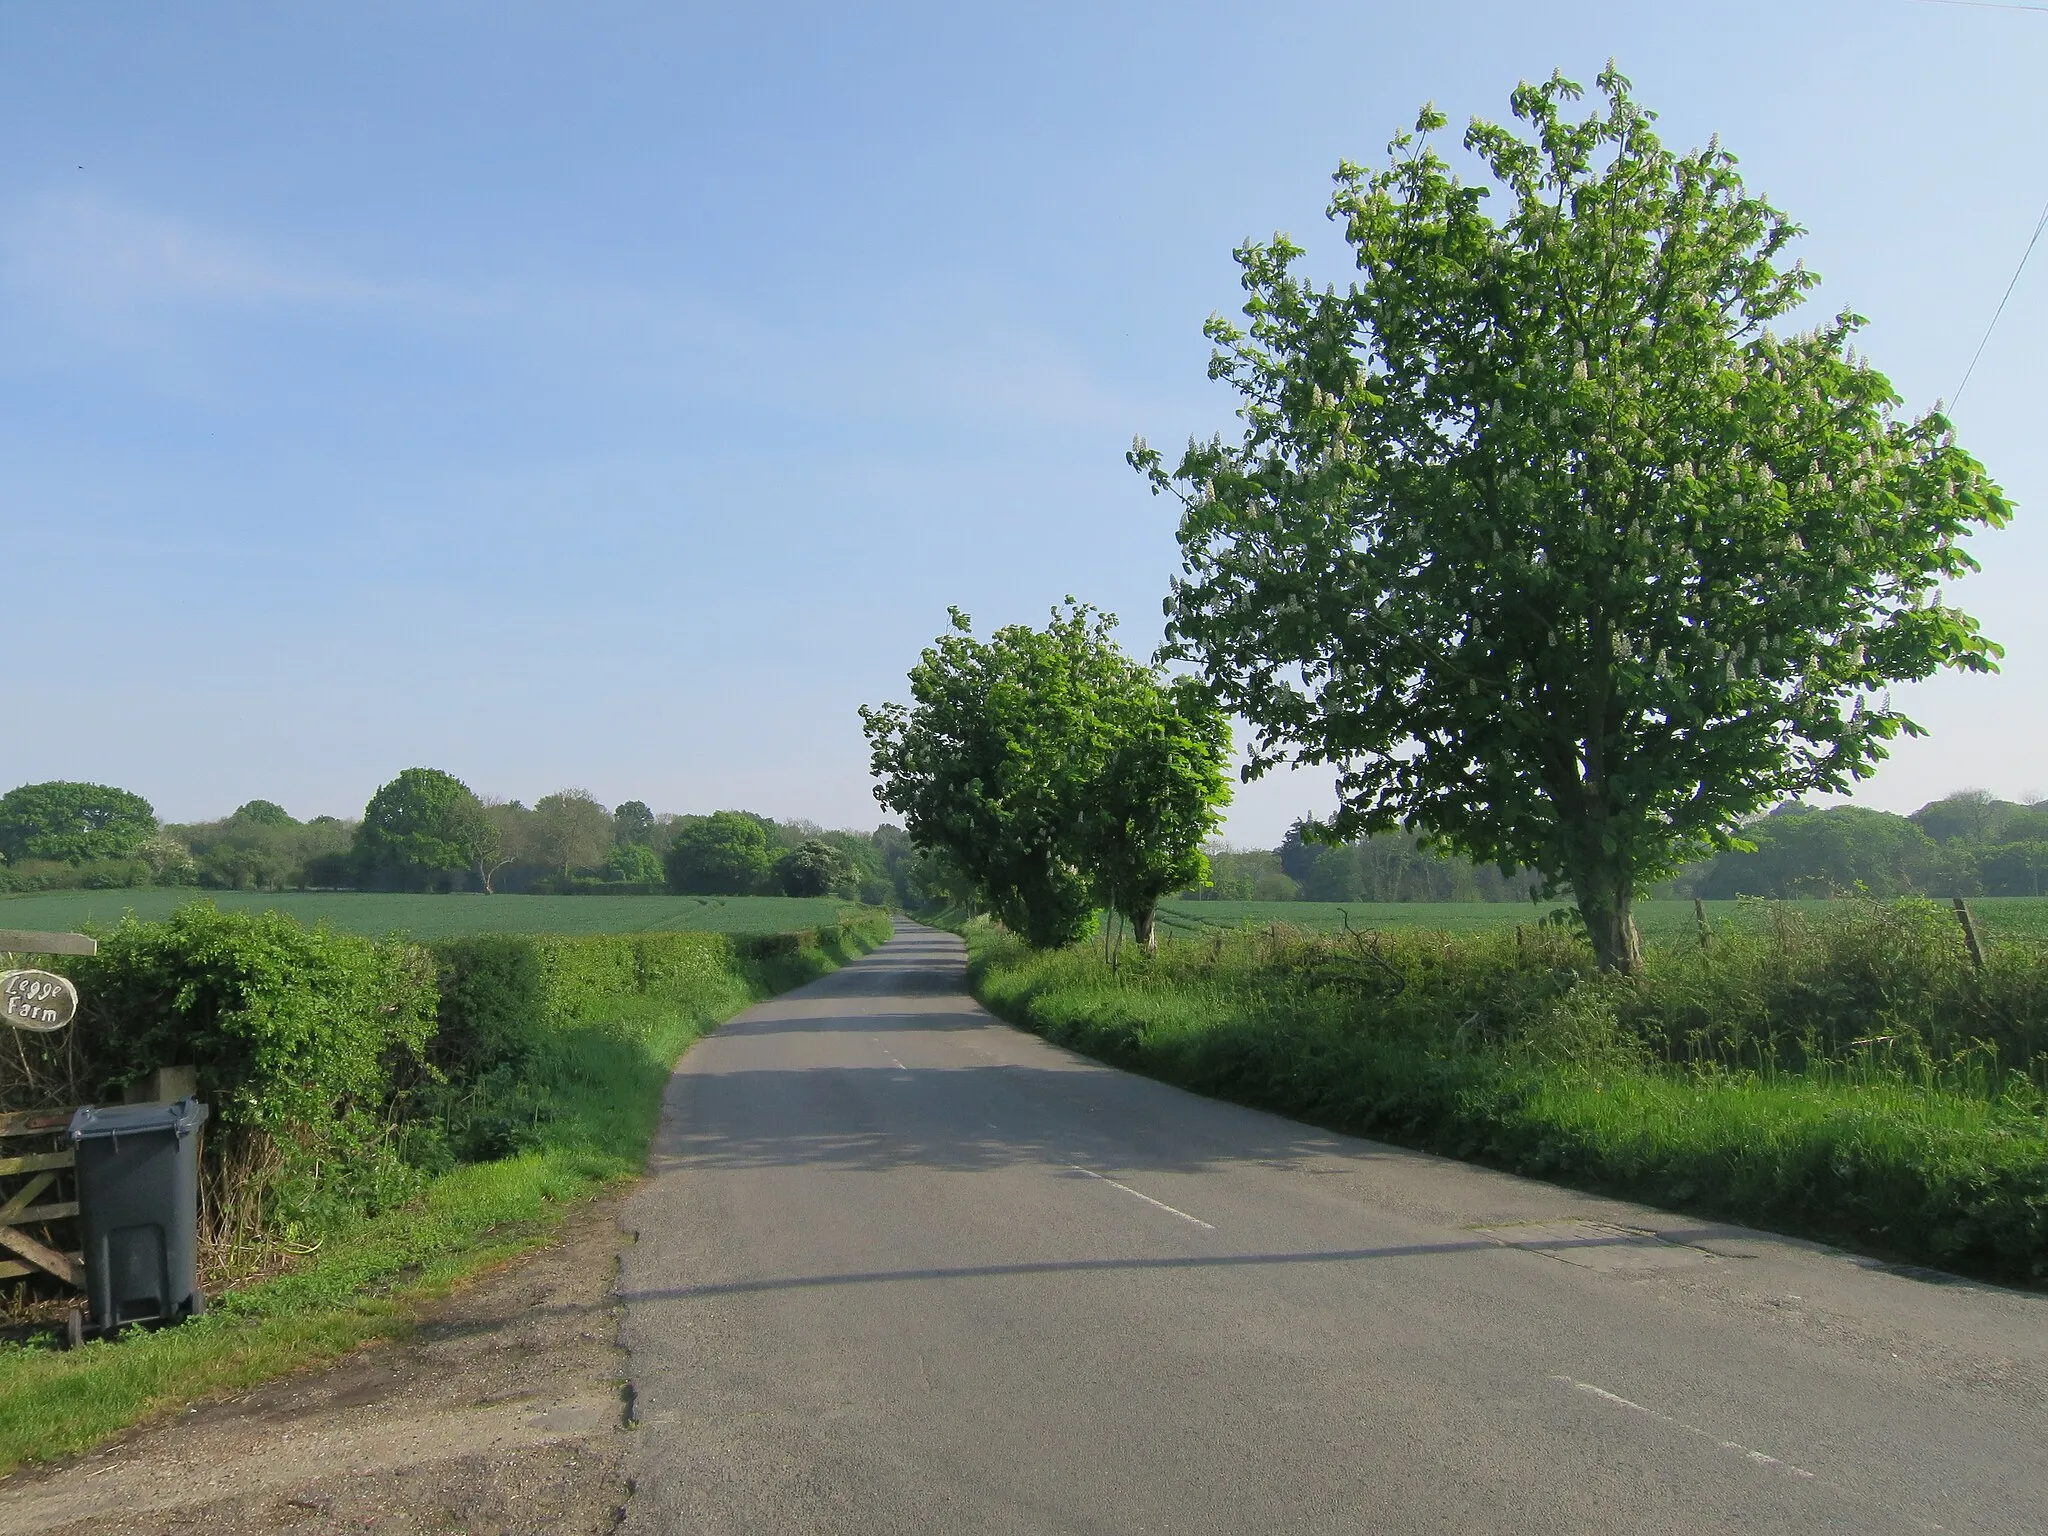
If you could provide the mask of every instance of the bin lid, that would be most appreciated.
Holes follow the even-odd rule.
[[[209,1116],[209,1105],[192,1098],[185,1098],[174,1102],[82,1107],[74,1112],[67,1130],[67,1138],[74,1142],[87,1138],[167,1131],[181,1138],[197,1130]]]

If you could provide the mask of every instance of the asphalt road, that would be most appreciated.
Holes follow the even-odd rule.
[[[622,1287],[638,1432],[625,1530],[636,1532],[2048,1532],[2048,1298],[1909,1273],[1783,1238],[1711,1225],[1313,1130],[1106,1069],[995,1022],[964,995],[959,941],[909,927],[865,961],[744,1015],[691,1051],[671,1086],[652,1179],[628,1206]]]

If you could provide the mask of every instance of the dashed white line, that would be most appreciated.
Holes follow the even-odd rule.
[[[1567,1376],[1553,1376],[1553,1380],[1566,1384],[1579,1391],[1628,1410],[1680,1429],[1690,1434],[1711,1440],[1721,1449],[1738,1454],[1760,1466],[1780,1467],[1788,1474],[1800,1479],[1813,1480],[1816,1474],[1757,1450],[1723,1439],[1695,1426],[1632,1401],[1592,1384],[1581,1382]]]
[[[1790,1476],[1847,1497],[1853,1497],[1845,1489],[1812,1472],[1765,1453],[1722,1438],[1696,1426],[1657,1411],[1599,1387],[1564,1375],[1554,1375],[1551,1379],[1606,1402],[1713,1442],[1719,1449],[1738,1455],[1758,1466],[1778,1469]],[[1901,1521],[1926,1531],[1943,1532],[1946,1527],[1905,1511],[1893,1510],[1891,1514]]]
[[[1110,1186],[1205,1230],[1216,1231],[1215,1227],[1211,1224],[1108,1177],[1080,1165],[1065,1165],[1073,1170]]]

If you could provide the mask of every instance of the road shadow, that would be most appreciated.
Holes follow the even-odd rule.
[[[726,1033],[753,1035],[807,1034],[858,1034],[907,1028],[945,1031],[978,1030],[1004,1026],[962,997],[960,1006],[861,1014],[857,1016],[793,1014],[751,1018],[727,1026]]]
[[[653,1170],[806,1167],[872,1172],[911,1166],[969,1173],[1011,1166],[1097,1162],[1134,1170],[1188,1172],[1248,1161],[1283,1167],[1340,1153],[1350,1159],[1412,1156],[1077,1060],[1048,1067],[1004,1065],[933,1068],[878,1066],[724,1070],[679,1076],[671,1086],[668,1110],[652,1163]],[[834,1020],[834,1028],[857,1034],[865,1031]],[[1004,1029],[983,1019],[980,1028]]]
[[[653,1171],[800,1167],[874,1172],[912,1166],[970,1173],[1013,1166],[1097,1162],[1132,1170],[1188,1171],[1251,1161],[1286,1167],[1339,1152],[1351,1159],[1406,1155],[1109,1068],[1040,1043],[1044,1065],[721,1067],[679,1074],[672,1082],[651,1165]],[[1013,1055],[1020,1032],[988,1015],[966,992],[964,945],[952,934],[913,927],[855,963],[733,1021],[720,1034],[740,1037],[889,1035],[898,1054],[912,1055],[917,1032],[1001,1036],[1000,1054]],[[858,999],[881,1010],[839,1011],[836,1005]]]
[[[795,1276],[619,1291],[619,1298],[628,1303],[662,1300],[681,1300],[805,1289],[1113,1271],[1189,1270],[1341,1263],[1432,1256],[1480,1251],[1504,1252],[1503,1245],[1482,1239],[1352,1249],[1266,1253],[1032,1261],[997,1264]]]

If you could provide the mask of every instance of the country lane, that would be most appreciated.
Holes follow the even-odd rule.
[[[628,1204],[620,1283],[635,1422],[628,1532],[2040,1532],[2048,1528],[2048,1297],[1913,1273],[1782,1237],[1692,1220],[1315,1130],[1099,1066],[993,1020],[964,993],[964,949],[955,937],[901,922],[890,944],[828,978],[748,1012],[691,1050],[670,1086],[649,1180]]]

